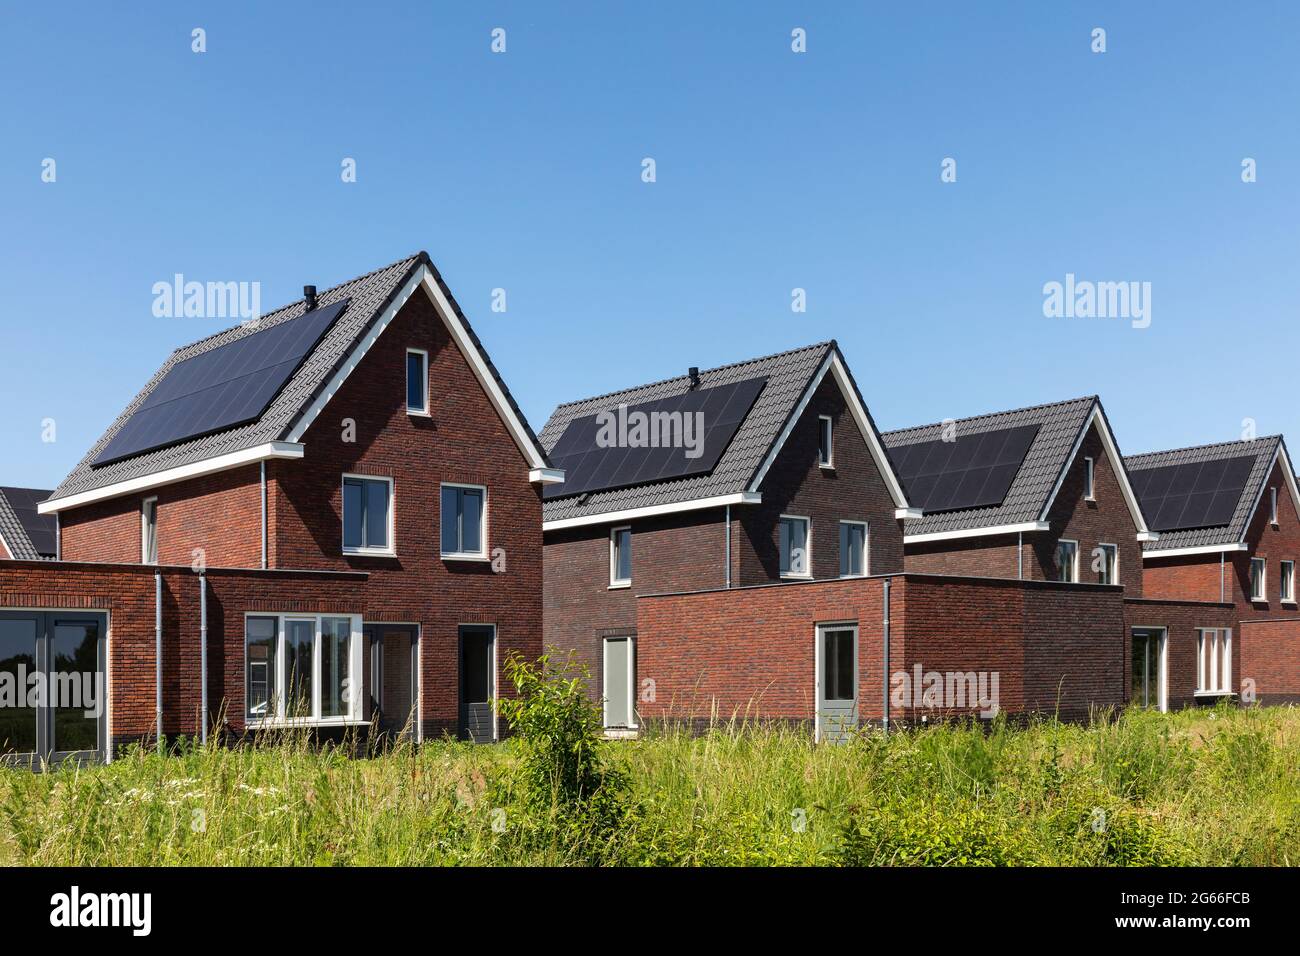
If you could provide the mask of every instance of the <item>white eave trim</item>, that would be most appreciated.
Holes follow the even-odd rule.
[[[565,479],[565,473],[563,469],[545,468],[532,468],[529,473],[529,479],[530,483],[550,484],[556,484],[563,483]]]
[[[1294,469],[1285,449],[1283,441],[1279,439],[1274,455],[1266,471],[1244,527],[1241,541],[1244,545],[1245,537],[1248,533],[1264,497],[1265,492],[1269,486],[1269,480],[1273,471],[1281,461],[1283,474],[1292,497],[1294,507],[1300,510],[1300,495],[1297,491]]]
[[[97,502],[239,467],[248,464],[274,459],[299,459],[303,457],[304,446],[296,442],[273,441],[226,454],[115,483],[88,491],[42,502],[38,506],[38,514],[51,514]]]
[[[740,492],[668,504],[642,507],[543,522],[543,531],[556,531],[575,527],[626,522],[632,520],[668,514],[734,505],[759,504],[763,498],[759,492]]]
[[[1142,556],[1144,560],[1168,557],[1217,553],[1224,552],[1243,552],[1249,550],[1246,544],[1239,542],[1225,544],[1162,549],[1143,551]]]
[[[836,349],[832,349],[811,381],[797,406],[758,470],[749,490],[757,493],[768,471],[794,428],[801,419],[814,394],[829,370],[833,374],[847,405],[898,509],[910,509],[904,491],[893,469],[887,454],[870,422],[856,390]]]
[[[1012,524],[939,532],[904,535],[904,543],[909,544],[1019,533],[1047,531],[1051,529],[1047,521],[1032,521]]]
[[[1137,528],[1137,540],[1155,540],[1142,537],[1152,533],[1145,523],[1145,519],[1128,477],[1127,469],[1104,417],[1100,400],[1094,400],[1093,409],[1076,439],[1068,459],[1063,467],[1040,515],[1040,519],[1045,521],[1065,479],[1079,452],[1083,441],[1091,428],[1096,425],[1114,473],[1118,480],[1122,494]]]
[[[1160,540],[1160,534],[1152,531],[1147,531],[1136,534],[1136,539],[1140,542],[1154,542]]]
[[[895,509],[895,519],[913,519],[923,517],[923,512],[920,508],[907,507]]]
[[[13,559],[14,552],[9,547],[2,534],[0,534],[0,558],[7,559]]]

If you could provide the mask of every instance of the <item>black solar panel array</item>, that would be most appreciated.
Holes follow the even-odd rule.
[[[91,464],[99,466],[259,419],[350,302],[344,299],[175,364]]]
[[[5,496],[36,551],[41,556],[53,558],[56,554],[56,519],[53,515],[41,516],[37,510],[38,504],[49,497],[50,491],[43,490],[5,487],[0,489],[0,493]]]
[[[663,439],[665,421],[671,430],[677,421],[676,436],[684,437],[685,416],[700,412],[703,429],[702,454],[692,459],[680,442],[660,442],[660,447],[632,447],[638,437],[629,426],[623,435],[611,446],[601,447],[602,421],[598,413],[571,421],[549,455],[553,465],[565,471],[565,483],[545,487],[544,496],[549,499],[655,482],[711,472],[755,402],[768,378],[763,377],[699,390],[627,407],[622,417],[617,408],[608,410],[632,426],[642,413],[650,423],[645,436],[648,441],[652,433]],[[693,445],[699,443],[692,419]]]
[[[1150,528],[1156,532],[1223,526],[1230,523],[1255,463],[1255,456],[1247,455],[1210,461],[1185,463],[1130,471],[1130,479]]]
[[[940,439],[892,448],[890,452],[896,471],[906,490],[909,503],[927,513],[935,513],[1001,505],[1039,429],[1039,425],[1035,424],[972,434],[957,434],[953,442]]]

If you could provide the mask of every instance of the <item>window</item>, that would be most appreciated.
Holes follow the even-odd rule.
[[[348,616],[278,615],[248,615],[245,619],[246,716],[250,722],[269,723],[289,720],[340,723],[360,721],[359,685],[355,686],[351,675],[360,673],[360,617]]]
[[[1199,629],[1198,634],[1198,693],[1212,694],[1229,693],[1231,685],[1231,631],[1227,629]]]
[[[1279,524],[1278,513],[1278,501],[1277,488],[1273,486],[1270,490],[1270,523],[1275,526]]]
[[[841,521],[839,525],[840,535],[840,577],[858,577],[866,575],[867,535],[867,523],[852,521]]]
[[[1094,476],[1095,466],[1094,459],[1090,457],[1085,457],[1085,473],[1084,496],[1086,500],[1095,500],[1095,493]]]
[[[1058,540],[1055,558],[1056,562],[1057,580],[1061,582],[1078,583],[1078,542],[1065,539]]]
[[[1109,585],[1118,584],[1118,545],[1100,543],[1094,557],[1094,563],[1098,576],[1098,583]]]
[[[392,479],[355,476],[343,476],[343,549],[345,553],[367,553],[394,554],[392,539]]]
[[[824,468],[833,468],[833,422],[831,416],[819,416],[819,465]]]
[[[1295,561],[1282,561],[1280,572],[1280,595],[1283,602],[1295,603],[1294,581],[1295,577]]]
[[[854,658],[856,633],[852,628],[826,629],[823,633],[823,675],[824,686],[823,699],[827,701],[851,701],[855,699],[856,662]]]
[[[809,518],[793,516],[780,516],[778,529],[779,539],[779,568],[781,577],[810,577],[810,557],[808,553],[809,539]]]
[[[1250,597],[1252,601],[1262,602],[1266,600],[1266,560],[1261,558],[1252,558],[1250,564]]]
[[[631,565],[632,559],[632,538],[630,525],[611,529],[610,536],[610,587],[630,587],[632,571]]]
[[[406,405],[408,413],[427,415],[429,410],[428,353],[418,349],[407,349],[407,390]]]
[[[486,554],[485,542],[486,536],[486,489],[481,486],[443,484],[441,488],[441,552],[443,557],[464,558],[483,558]]]
[[[143,501],[141,507],[141,562],[145,564],[158,564],[157,517],[157,497],[151,497]]]

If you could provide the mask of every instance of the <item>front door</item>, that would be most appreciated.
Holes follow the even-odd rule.
[[[460,655],[460,686],[459,733],[462,738],[478,743],[487,743],[496,740],[496,727],[492,699],[495,695],[496,670],[495,661],[495,627],[491,625],[462,625],[459,629]]]
[[[837,743],[845,742],[854,734],[858,725],[858,631],[855,624],[818,625],[816,651],[816,697],[817,701],[816,740]]]
[[[1166,635],[1163,629],[1133,629],[1130,676],[1130,702],[1136,706],[1158,709],[1162,711],[1166,710],[1165,683],[1165,669]]]
[[[0,612],[0,680],[12,689],[0,702],[0,761],[37,767],[42,761],[99,760],[106,754],[106,686],[104,669],[106,622],[104,615],[72,612]]]
[[[415,738],[416,732],[416,705],[418,698],[418,626],[410,624],[368,624],[363,628],[370,651],[369,664],[370,670],[369,693],[370,717],[375,723],[378,733],[391,740]]]
[[[636,727],[633,687],[634,683],[634,639],[630,636],[604,638],[603,673],[604,726],[613,729],[631,729]]]

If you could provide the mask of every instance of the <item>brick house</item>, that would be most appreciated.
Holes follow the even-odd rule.
[[[50,667],[76,659],[106,681],[107,708],[77,732],[77,747],[60,740],[49,708],[39,708],[32,727],[8,727],[10,754],[109,754],[115,746],[162,732],[206,735],[220,717],[230,733],[299,723],[330,733],[375,722],[382,733],[495,739],[500,732],[488,700],[504,692],[499,665],[512,651],[533,659],[541,652],[541,488],[560,479],[428,255],[421,253],[298,302],[176,351],[38,511],[56,521],[59,562],[6,561],[0,574],[0,667]]]
[[[7,487],[0,487],[0,560],[34,560],[55,558],[56,554],[56,524],[53,518],[38,513],[38,504],[50,496],[50,490]]]
[[[638,597],[651,593],[739,587],[777,581],[814,581],[902,571],[902,519],[909,509],[878,433],[838,346],[832,341],[560,405],[541,433],[542,443],[566,474],[565,483],[547,489],[545,497],[545,644],[577,655],[592,676],[592,693],[604,699],[607,727],[635,728]],[[693,460],[684,440],[675,447],[637,447],[634,439],[601,448],[596,420],[606,413],[612,423],[621,409],[628,420],[640,413],[698,413],[709,436]]]

